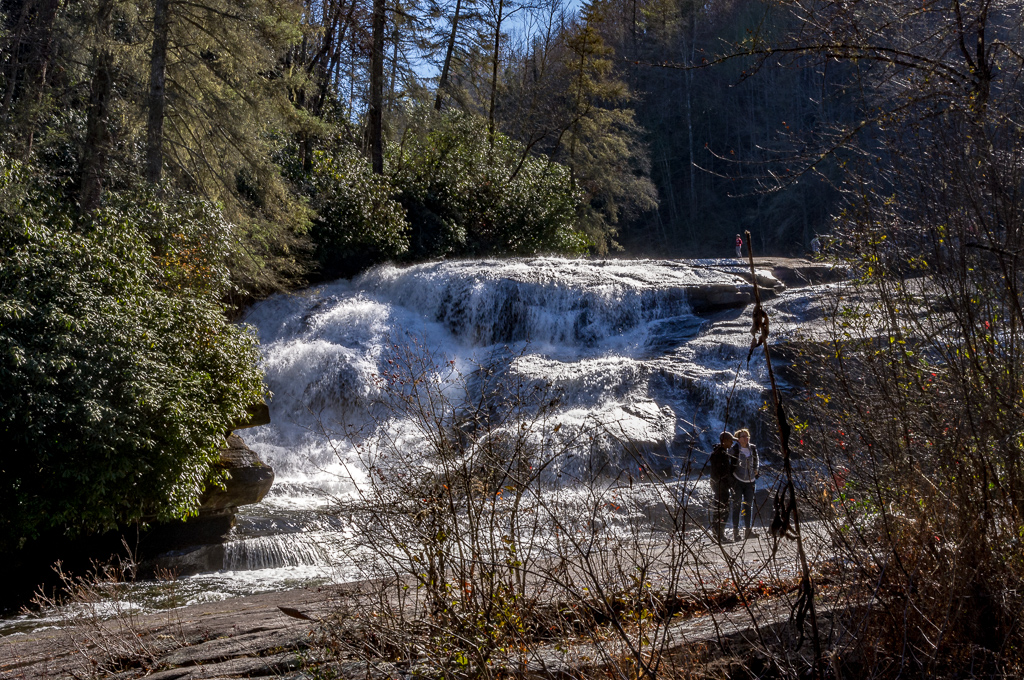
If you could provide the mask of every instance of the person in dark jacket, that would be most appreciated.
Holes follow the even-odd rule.
[[[732,501],[732,518],[735,540],[740,541],[740,516],[744,516],[745,524],[745,530],[742,541],[755,536],[751,528],[755,481],[759,476],[759,461],[756,446],[750,443],[750,432],[744,428],[736,431],[735,436],[737,441],[730,449],[730,454],[733,464],[733,485],[734,493]]]
[[[729,497],[733,484],[733,465],[730,449],[733,444],[733,436],[728,432],[722,432],[720,436],[720,443],[715,446],[708,460],[710,471],[710,476],[712,520],[711,525],[715,540],[720,543],[725,542],[724,532],[729,505]]]

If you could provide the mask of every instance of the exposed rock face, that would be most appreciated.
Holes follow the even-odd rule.
[[[265,401],[261,401],[248,407],[248,418],[238,423],[233,424],[231,430],[236,430],[250,428],[268,424],[271,422],[269,408]]]
[[[185,575],[222,569],[224,560],[223,542],[234,525],[234,517],[238,506],[258,503],[268,492],[274,480],[273,469],[261,461],[256,453],[247,447],[240,437],[232,433],[227,437],[226,448],[222,451],[220,465],[229,475],[224,488],[209,487],[203,496],[198,516],[183,522],[172,522],[153,527],[139,544],[144,557],[139,569],[145,576],[159,569],[169,569],[180,575]]]
[[[768,257],[756,259],[757,267],[765,269],[769,269],[775,278],[791,288],[840,281],[848,278],[849,272],[845,267],[827,262],[814,261],[798,258],[777,258]]]
[[[226,530],[221,536],[217,537],[215,543],[196,545],[191,545],[163,552],[151,558],[143,560],[139,566],[140,575],[144,577],[152,577],[160,571],[166,570],[178,576],[183,576],[220,570],[224,568],[225,552],[223,541],[227,534]],[[184,526],[206,524],[201,518],[184,523]],[[200,528],[196,531],[202,532],[204,528]]]
[[[743,307],[753,301],[753,288],[749,285],[743,285],[741,276],[737,272],[737,281],[733,283],[711,283],[694,286],[686,290],[688,301],[695,313],[706,313],[716,311],[724,308]]]
[[[615,468],[624,465],[630,468],[636,466],[661,475],[673,475],[673,458],[671,449],[674,433],[669,424],[675,420],[670,409],[660,409],[652,401],[624,406],[616,406],[603,414],[601,435],[595,437],[591,456],[598,466],[608,460],[616,460]]]
[[[703,282],[686,288],[686,295],[694,311],[701,314],[711,313],[728,308],[745,306],[753,302],[753,282],[756,277],[762,300],[768,300],[782,293],[788,288],[795,288],[843,280],[849,276],[848,271],[843,267],[825,262],[812,261],[800,258],[759,257],[754,259],[754,273],[752,277],[748,262],[742,260],[728,261],[717,261],[703,266],[707,269],[730,274],[736,278],[731,282]]]
[[[272,468],[261,461],[256,453],[247,447],[240,437],[232,433],[227,438],[227,444],[221,455],[220,467],[228,472],[230,476],[223,490],[215,487],[207,489],[201,501],[200,516],[261,501],[271,487],[275,476]]]

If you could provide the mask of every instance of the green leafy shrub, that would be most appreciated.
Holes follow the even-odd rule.
[[[79,224],[61,210],[62,201],[53,189],[30,183],[26,169],[0,156],[0,434],[5,445],[0,467],[0,548],[12,548],[53,528],[72,534],[105,530],[129,521],[183,517],[194,512],[221,445],[226,424],[240,419],[263,391],[256,338],[248,329],[228,323],[221,302],[229,287],[224,259],[230,233],[212,206],[196,200],[161,203],[147,197],[124,197]]]
[[[353,146],[343,145],[331,153],[315,152],[310,184],[314,207],[317,212],[312,231],[316,254],[322,273],[329,277],[349,276],[374,263],[399,257],[408,250],[408,229],[403,208],[394,198],[395,190],[386,177],[374,174],[369,163]]]
[[[452,112],[439,115],[430,110],[415,111],[401,141],[389,147],[384,175],[374,175],[368,160],[361,155],[351,130],[339,127],[339,134],[322,149],[314,152],[308,172],[303,166],[301,150],[295,145],[283,151],[280,162],[290,180],[302,188],[316,214],[311,234],[323,277],[351,276],[374,264],[388,260],[411,261],[450,256],[532,255],[540,253],[583,254],[591,244],[586,235],[577,230],[584,196],[573,187],[567,167],[531,155],[524,146],[498,133],[491,145],[485,120],[470,114]]]
[[[576,231],[577,213],[583,196],[573,189],[567,167],[531,155],[522,145],[497,132],[491,145],[485,120],[469,114],[454,112],[439,116],[423,113],[392,158],[394,184],[401,190],[398,198],[407,209],[412,227],[412,257],[507,255],[529,255],[544,252],[574,254],[585,252],[589,243],[584,235]]]

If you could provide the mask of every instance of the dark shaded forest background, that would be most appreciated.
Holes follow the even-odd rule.
[[[760,253],[804,254],[814,234],[826,229],[835,198],[827,165],[800,176],[789,174],[793,153],[807,148],[812,132],[852,116],[857,103],[844,92],[845,66],[739,58],[714,68],[702,68],[722,54],[736,54],[751,36],[768,41],[790,28],[760,1],[734,0],[713,3],[601,0],[579,7],[562,0],[489,0],[398,2],[172,2],[14,0],[4,3],[3,116],[6,152],[52,177],[84,213],[104,204],[104,195],[148,183],[216,202],[236,229],[244,255],[232,264],[233,278],[245,292],[259,294],[310,275],[351,274],[370,260],[546,251],[694,256],[730,254],[733,234],[752,230]],[[460,176],[472,176],[480,204],[453,205],[450,177],[442,188],[436,159],[424,153],[430,134],[455,140]],[[537,205],[551,199],[553,213],[515,226],[492,226],[499,210],[508,223],[514,183],[536,170],[521,201]],[[336,171],[356,172],[353,161],[331,166],[340,158],[369,158],[371,170],[388,178],[369,213],[347,214],[346,201],[367,204],[369,188]],[[497,231],[537,231],[521,242]],[[583,241],[553,236],[561,230],[584,234]]]

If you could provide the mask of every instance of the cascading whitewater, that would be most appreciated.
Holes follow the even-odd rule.
[[[665,261],[597,261],[539,258],[527,260],[441,262],[402,268],[382,265],[353,280],[328,284],[297,295],[279,296],[258,305],[246,320],[257,327],[264,352],[273,424],[251,431],[245,439],[277,470],[281,484],[320,481],[338,493],[345,484],[358,483],[361,472],[347,453],[344,437],[327,437],[324,432],[354,432],[381,421],[371,410],[380,390],[380,377],[390,371],[396,356],[411,351],[428,358],[436,370],[454,370],[467,378],[461,387],[472,386],[476,375],[500,373],[523,383],[542,383],[557,395],[563,423],[613,423],[623,436],[663,449],[670,460],[683,455],[672,446],[697,431],[698,444],[724,426],[724,409],[745,338],[722,336],[710,341],[702,336],[710,321],[692,311],[691,294],[701,286],[735,284],[736,274],[727,268]],[[743,370],[733,399],[731,425],[748,417],[762,390],[758,377]]]
[[[545,470],[557,487],[572,493],[573,480],[593,474],[632,477],[653,471],[672,477],[690,460],[699,465],[722,429],[751,424],[763,397],[765,378],[761,363],[744,364],[749,337],[740,288],[748,288],[735,261],[598,261],[536,258],[519,260],[439,262],[406,267],[380,266],[353,280],[337,281],[291,295],[278,295],[254,306],[245,321],[256,327],[262,345],[272,423],[244,432],[245,441],[276,469],[277,482],[262,503],[241,509],[232,542],[225,546],[225,576],[207,575],[207,587],[237,588],[239,582],[292,583],[321,569],[351,569],[343,519],[325,509],[365,488],[377,432],[403,451],[404,465],[416,465],[418,446],[430,455],[415,413],[406,412],[414,384],[430,383],[441,401],[431,405],[446,427],[463,433],[470,450],[491,438],[520,436],[522,423],[543,410],[545,417],[529,434],[567,453]],[[519,412],[495,428],[477,429],[480,417],[506,409],[512,392],[534,396],[515,402]]]
[[[227,543],[225,549],[224,568],[231,571],[242,570],[253,570],[286,567],[315,566],[329,564],[325,549],[317,542],[316,538],[308,535],[285,535],[256,537]]]

